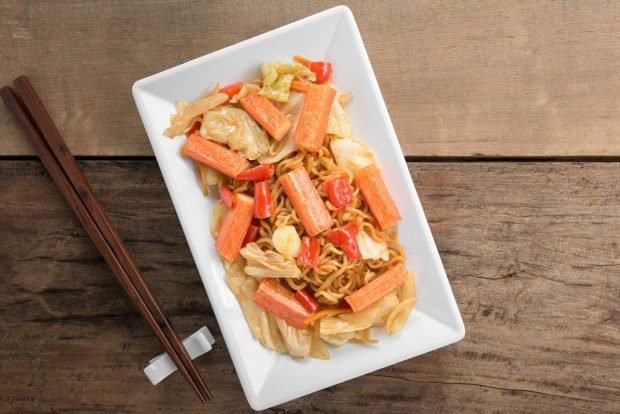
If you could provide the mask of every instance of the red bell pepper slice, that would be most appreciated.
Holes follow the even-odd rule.
[[[343,249],[348,258],[354,260],[362,256],[357,242],[356,237],[359,230],[359,225],[357,222],[353,222],[334,230],[327,235],[328,239],[337,246]]]
[[[243,241],[242,243],[242,247],[243,247],[249,243],[256,241],[258,239],[260,232],[260,224],[257,219],[253,219],[247,231]]]
[[[195,121],[192,126],[187,132],[187,136],[189,136],[196,132],[201,126],[201,121]]]
[[[327,191],[330,202],[337,208],[342,208],[350,204],[353,200],[353,194],[351,188],[349,184],[349,180],[347,175],[343,175],[336,178],[329,180],[325,182],[325,187]]]
[[[310,70],[315,73],[316,77],[316,83],[321,84],[325,83],[329,80],[332,73],[332,64],[329,62],[321,61],[316,62],[312,62],[308,65]]]
[[[300,302],[303,307],[311,313],[314,313],[318,309],[319,305],[316,299],[304,288],[303,288],[295,292],[295,298]]]
[[[234,95],[236,95],[241,89],[243,85],[243,82],[237,82],[220,88],[219,92],[221,93],[225,93],[228,95],[229,99],[232,99]]]
[[[313,237],[303,236],[301,242],[301,247],[299,255],[297,260],[298,264],[308,266],[314,268],[318,265],[319,258],[320,254],[320,239]]]
[[[256,218],[263,219],[270,217],[273,213],[275,208],[272,199],[269,187],[267,181],[263,181],[255,183],[254,206],[254,215]]]
[[[224,186],[222,186],[219,190],[220,197],[225,206],[230,209],[230,208],[234,207],[236,200],[236,198],[234,194],[231,190]]]
[[[263,164],[251,168],[243,172],[236,177],[237,180],[243,180],[260,181],[267,180],[272,177],[275,173],[275,164]]]

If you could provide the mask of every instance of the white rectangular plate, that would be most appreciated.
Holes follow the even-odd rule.
[[[417,194],[412,182],[399,144],[352,13],[347,7],[339,6],[137,81],[132,88],[134,98],[192,253],[248,401],[255,410],[265,409],[458,341],[464,336],[464,326]],[[294,54],[334,62],[333,80],[339,91],[353,91],[353,98],[347,108],[355,134],[367,142],[375,151],[382,165],[388,186],[404,219],[399,226],[400,241],[407,251],[407,267],[415,272],[418,296],[418,302],[406,326],[400,333],[389,336],[377,328],[373,334],[380,342],[376,345],[347,344],[340,348],[331,348],[332,359],[325,361],[307,358],[300,360],[264,349],[252,336],[236,300],[225,283],[224,272],[209,230],[210,213],[216,197],[203,197],[192,163],[180,157],[179,151],[184,139],[168,139],[163,134],[174,111],[174,102],[179,99],[191,101],[202,95],[217,81],[225,84],[259,77],[259,65],[265,61],[278,60],[289,61]]]

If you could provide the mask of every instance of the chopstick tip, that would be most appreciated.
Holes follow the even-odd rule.
[[[29,79],[27,75],[21,75],[19,76],[13,80],[13,83],[25,82],[29,82]]]
[[[14,105],[19,102],[19,99],[15,91],[11,86],[7,85],[6,85],[1,88],[0,89],[0,95],[4,101],[6,105],[10,108]]]
[[[1,88],[0,87],[0,92],[2,95],[14,93],[12,87],[8,85],[6,85]]]

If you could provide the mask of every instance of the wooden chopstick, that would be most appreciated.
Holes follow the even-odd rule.
[[[86,186],[78,187],[73,186],[66,171],[55,157],[34,120],[15,94],[11,88],[2,88],[2,95],[11,110],[26,132],[28,137],[43,161],[45,166],[72,208],[76,213],[95,244],[113,270],[119,281],[156,335],[177,366],[179,370],[188,380],[203,403],[211,398],[207,389],[193,378],[200,376],[194,366],[163,312],[153,315],[150,308],[158,307],[159,303],[148,303],[154,299],[144,279],[140,285],[148,294],[139,291],[115,254],[110,242],[105,236],[90,213],[88,206],[82,200],[90,198],[94,204],[98,204],[92,196],[92,191],[83,177]],[[66,146],[59,144],[58,148],[67,153]],[[186,361],[182,360],[185,352]],[[81,172],[74,161],[76,169]],[[191,373],[192,367],[195,375]],[[175,346],[175,342],[181,347]]]
[[[84,226],[94,243],[114,272],[122,286],[156,335],[161,344],[171,357],[180,371],[186,378],[203,403],[212,398],[205,384],[158,302],[125,246],[94,196],[91,188],[65,144],[27,78],[22,77],[14,81],[28,108],[24,107],[15,93],[10,87],[4,87],[0,92],[7,105],[25,132],[61,192]]]
[[[80,197],[93,217],[95,222],[109,242],[115,254],[145,301],[150,310],[155,316],[164,332],[179,355],[181,361],[186,367],[192,379],[204,393],[208,400],[212,397],[207,387],[181,342],[155,296],[150,289],[134,260],[105,213],[97,201],[89,184],[66,145],[63,139],[27,77],[21,76],[14,80],[15,87],[21,97],[24,104],[39,128],[43,137],[68,176]]]

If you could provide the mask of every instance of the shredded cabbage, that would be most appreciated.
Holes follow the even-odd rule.
[[[352,136],[349,137],[333,139],[330,144],[330,147],[335,158],[337,165],[344,169],[352,175],[353,175],[360,169],[374,163],[378,165],[375,153],[369,147],[366,143]]]
[[[244,271],[249,275],[261,278],[263,277],[270,278],[291,278],[298,279],[302,273],[292,258],[285,258],[277,252],[271,251],[263,252],[255,242],[247,244],[244,248],[240,250],[240,254],[246,259],[247,263]]]
[[[309,355],[312,342],[312,336],[308,329],[300,330],[288,325],[283,319],[275,318],[279,329],[287,349],[292,356],[298,357],[302,358]]]
[[[321,339],[330,344],[338,347],[341,346],[352,339],[356,336],[356,332],[346,332],[338,334],[325,334],[321,333]]]
[[[355,341],[359,342],[372,344],[378,342],[370,337],[370,327],[362,330],[349,332],[345,332],[337,334],[321,334],[321,339],[330,344],[338,347],[350,341]]]
[[[226,273],[226,281],[231,290],[236,297],[241,307],[250,328],[255,338],[260,339],[262,337],[261,332],[260,313],[264,311],[253,303],[252,297],[258,286],[258,284],[255,279],[247,277],[238,261],[230,266]]]
[[[202,191],[205,196],[209,196],[209,186],[216,186],[220,187],[223,183],[224,179],[224,175],[221,173],[197,161],[193,161],[196,167],[200,178]]]
[[[320,332],[321,338],[330,343],[342,345],[343,343],[356,338],[355,332],[364,330],[376,325],[383,324],[385,320],[393,309],[398,305],[399,301],[396,294],[393,290],[369,308],[361,312],[353,313],[345,313],[335,316],[322,318],[320,324]]]
[[[237,94],[232,97],[229,102],[232,103],[238,103],[240,99],[252,94],[256,92],[256,93],[260,91],[260,86],[252,83],[245,83]]]
[[[223,174],[216,170],[212,168],[206,167],[206,184],[209,186],[214,186],[221,187],[224,183],[225,177]]]
[[[242,267],[239,261],[233,262],[225,262],[226,272],[226,281],[229,287],[236,297],[240,292],[240,287],[243,283],[247,276],[243,271]]]
[[[288,101],[291,83],[295,78],[302,79],[307,79],[311,81],[315,81],[317,76],[305,66],[298,63],[284,63],[275,61],[273,62],[267,62],[262,64],[261,68],[263,76],[263,87],[259,93],[264,96],[275,101],[284,102]]]
[[[176,103],[176,109],[181,111],[176,114],[171,116],[171,125],[165,130],[164,134],[169,137],[173,138],[181,134],[191,127],[196,118],[201,115],[224,103],[228,100],[228,96],[224,93],[215,93],[199,99],[190,104],[182,101]]]
[[[309,356],[313,357],[313,358],[326,360],[330,359],[330,355],[329,350],[325,342],[321,339],[320,334],[320,320],[314,327],[314,331],[312,335],[311,347],[310,348]]]
[[[362,258],[366,260],[373,259],[371,260],[381,259],[385,261],[389,260],[389,253],[388,249],[387,242],[378,242],[375,240],[363,230],[360,230],[357,235],[356,238]]]
[[[289,100],[285,103],[276,103],[279,109],[285,116],[291,120],[297,118],[299,114],[304,101],[305,94],[301,92],[291,91],[289,95]],[[292,130],[294,131],[294,127]]]
[[[189,102],[182,100],[177,100],[175,103],[175,109],[177,113],[177,114],[181,114],[190,104]],[[169,118],[172,120],[173,118],[174,120],[176,115],[173,115]]]
[[[371,330],[372,329],[368,328],[363,330],[355,332],[357,333],[356,337],[352,340],[359,342],[369,344],[374,344],[378,342],[377,340],[372,338],[371,335]]]
[[[352,131],[351,122],[344,110],[341,100],[337,97],[333,102],[328,122],[327,130],[327,134],[335,135],[341,138],[350,137],[352,136]]]
[[[399,298],[400,302],[398,306],[395,307],[388,317],[386,323],[386,331],[391,334],[400,331],[404,326],[408,320],[411,312],[417,301],[416,293],[415,280],[413,273],[409,271],[409,278],[403,286]]]
[[[202,136],[217,142],[228,145],[232,149],[237,151],[249,160],[255,160],[269,150],[269,141],[266,133],[246,112],[240,109],[231,107],[219,107],[204,114],[203,121],[199,132]]]
[[[210,223],[210,229],[213,237],[217,237],[220,231],[225,215],[227,211],[227,208],[221,201],[216,203],[216,204],[212,211]]]
[[[244,316],[253,335],[264,347],[283,353],[287,350],[277,326],[276,319],[254,303],[253,296],[258,287],[258,282],[252,277],[245,274],[239,261],[236,261],[228,265],[226,276],[226,281],[241,307]]]
[[[268,319],[268,332],[270,336],[269,340],[270,340],[273,345],[272,349],[280,353],[287,353],[287,348],[279,329],[277,322],[277,318],[271,314],[266,312]]]

